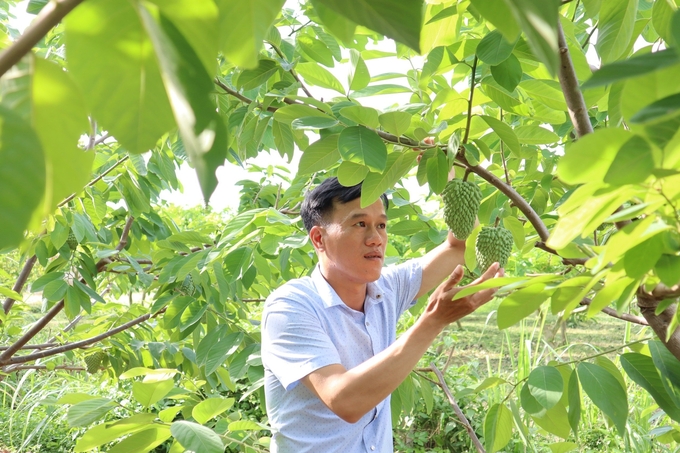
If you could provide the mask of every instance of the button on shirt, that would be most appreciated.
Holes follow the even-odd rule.
[[[367,453],[374,452],[389,453],[393,451],[390,398],[386,398],[354,424],[345,422],[335,414],[315,395],[300,383],[301,379],[317,369],[333,364],[341,364],[347,369],[353,368],[381,352],[396,340],[396,327],[399,316],[413,304],[422,281],[422,267],[417,259],[400,265],[384,268],[381,277],[375,282],[368,284],[363,313],[349,308],[326,281],[317,266],[311,276],[293,280],[280,287],[267,298],[262,318],[262,359],[265,370],[265,390],[267,411],[273,434],[271,449],[272,453]]]

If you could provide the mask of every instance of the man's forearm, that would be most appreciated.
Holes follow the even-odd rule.
[[[346,371],[341,365],[333,365],[317,371],[303,380],[307,386],[313,385],[312,389],[331,410],[346,421],[354,423],[393,392],[408,375],[444,327],[436,324],[423,316],[394,343],[382,352],[356,367]]]

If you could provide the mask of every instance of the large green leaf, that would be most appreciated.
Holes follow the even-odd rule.
[[[608,85],[618,81],[645,74],[669,66],[679,63],[680,59],[675,48],[669,48],[657,52],[641,54],[625,60],[615,62],[605,65],[600,69],[594,72],[591,78],[582,85],[584,89],[590,88],[603,85]]]
[[[363,181],[370,170],[364,165],[348,161],[343,161],[338,168],[337,173],[338,181],[344,186],[351,187]]]
[[[567,410],[563,404],[557,404],[548,410],[540,417],[532,416],[532,420],[540,427],[553,434],[564,439],[568,438],[570,434],[570,429]]]
[[[34,212],[39,206],[44,194],[46,177],[45,160],[39,138],[29,124],[16,114],[0,105],[0,249],[10,246],[15,247],[19,244]]]
[[[74,451],[77,453],[86,452],[125,435],[154,427],[153,421],[156,417],[156,414],[146,413],[141,413],[110,423],[103,423],[90,428],[77,440]]]
[[[300,159],[298,170],[298,174],[302,175],[309,174],[329,168],[337,163],[342,158],[338,149],[338,142],[339,134],[333,134],[325,137],[310,145],[303,153]]]
[[[564,388],[564,384],[562,376],[558,370],[554,367],[548,366],[543,366],[533,369],[529,375],[527,382],[529,390],[532,395],[539,403],[543,407],[548,410],[557,404],[561,399]],[[538,285],[534,285],[528,288],[531,288]]]
[[[131,2],[114,0],[93,0],[82,4],[66,17],[66,40],[67,62],[70,73],[85,95],[85,100],[101,127],[110,132],[129,152],[142,153],[154,147],[158,139],[175,125],[169,101],[162,82],[158,64],[152,44],[141,23],[137,11]]]
[[[210,98],[213,88],[212,79],[187,41],[171,22],[161,15],[159,25],[146,8],[140,6],[139,13],[145,28],[158,54],[162,78],[182,140],[189,159],[197,174],[205,202],[209,200],[218,183],[215,173],[216,169],[225,162],[227,147],[227,129]]]
[[[505,0],[510,6],[526,37],[530,48],[534,54],[547,68],[551,75],[556,75],[559,64],[557,32],[558,26],[558,8],[560,4],[559,0]]]
[[[80,402],[71,406],[67,412],[67,421],[71,427],[86,427],[99,419],[116,406],[116,405],[112,400],[105,398],[97,398]]]
[[[322,22],[330,32],[343,42],[343,43],[348,44],[352,42],[356,28],[356,24],[344,16],[337,13],[323,4],[318,2],[314,4],[314,8]]]
[[[187,449],[195,452],[208,453],[223,453],[225,448],[218,434],[210,428],[188,421],[181,421],[173,422],[170,429],[173,436],[181,445]]]
[[[669,395],[662,381],[651,357],[637,353],[625,353],[620,356],[621,365],[624,370],[631,379],[646,390],[654,399],[661,409],[672,419],[677,422],[680,420],[680,408]]]
[[[425,16],[426,22],[421,30],[420,49],[421,54],[426,54],[435,48],[449,46],[455,43],[460,37],[460,18],[457,14],[457,5],[446,8],[433,16],[431,15],[439,5],[429,4],[426,9]]]
[[[587,135],[567,146],[564,157],[560,159],[557,169],[557,173],[561,180],[569,184],[576,184],[594,181],[603,180],[617,155],[620,148],[634,136],[630,133],[622,129],[614,128],[604,128]],[[588,161],[588,165],[583,165],[584,161]],[[594,154],[593,150],[598,150]]]
[[[512,412],[503,404],[494,404],[489,410],[486,415],[484,422],[484,439],[487,452],[492,453],[499,451],[509,442],[512,436]]]
[[[518,139],[521,144],[536,145],[545,145],[555,143],[559,141],[559,137],[553,132],[545,128],[535,125],[517,126],[514,131]]]
[[[515,155],[520,155],[521,151],[520,142],[510,126],[499,120],[490,116],[482,115],[481,117],[494,131]]]
[[[602,3],[598,25],[598,36],[596,47],[598,54],[605,64],[620,58],[626,50],[631,39],[635,23],[637,8],[637,0],[609,0]]]
[[[137,401],[145,407],[149,407],[162,399],[171,391],[174,386],[174,379],[167,379],[160,381],[147,383],[145,382],[134,382],[132,386],[133,395]]]
[[[471,5],[487,20],[503,33],[505,39],[509,42],[514,42],[517,38],[520,32],[520,27],[515,18],[512,11],[505,0],[471,0]]]
[[[337,91],[343,95],[346,91],[337,78],[326,69],[322,67],[316,62],[309,62],[307,63],[301,63],[296,66],[296,69],[301,76],[310,84]]]
[[[263,84],[276,73],[279,67],[276,61],[264,58],[259,60],[258,66],[252,69],[245,69],[238,77],[236,81],[237,88],[241,88],[246,91],[254,89]]]
[[[422,2],[418,0],[404,0],[397,2],[389,0],[312,0],[312,5],[322,5],[347,18],[357,24],[362,25],[406,45],[419,52],[420,48],[420,35],[422,20]]]
[[[387,156],[385,170],[381,173],[369,172],[362,185],[361,204],[362,208],[368,206],[374,202],[388,189],[394,186],[412,167],[417,157],[417,154],[409,151],[403,152],[393,152]]]
[[[106,451],[110,453],[145,453],[153,450],[171,437],[171,432],[169,427],[160,425],[154,425],[153,427],[131,435]]]
[[[497,65],[491,67],[491,72],[494,79],[498,84],[510,92],[514,91],[521,80],[523,73],[521,65],[517,57],[511,54],[509,57]]]
[[[625,427],[628,414],[628,404],[625,391],[615,377],[605,369],[597,365],[589,363],[583,362],[578,365],[578,376],[581,384],[585,392],[597,407],[606,415],[612,419],[620,435],[623,436],[625,432]]]
[[[220,15],[219,24],[221,48],[226,58],[237,66],[248,68],[255,68],[258,64],[258,53],[268,30],[281,10],[285,0],[251,0],[247,1],[235,0],[217,0]]]
[[[306,105],[298,104],[293,104],[277,109],[274,115],[274,120],[290,125],[297,119],[308,117],[317,117],[332,120],[332,117],[315,108]]]
[[[476,49],[476,54],[481,61],[490,65],[497,65],[503,62],[511,55],[514,48],[514,43],[508,42],[498,30],[494,30],[489,33],[481,40]]]
[[[628,80],[625,83],[621,96],[621,112],[625,121],[629,122],[633,115],[654,102],[680,92],[680,79],[676,76],[680,68],[680,64],[675,64],[657,70]],[[671,134],[677,130],[677,125],[672,129]]]
[[[192,410],[192,415],[197,422],[201,424],[204,424],[211,419],[221,414],[232,407],[234,403],[234,398],[209,398],[196,405]]]
[[[379,120],[380,124],[384,130],[397,136],[400,136],[409,129],[411,122],[412,115],[406,112],[398,111],[389,112],[379,115]]]
[[[641,109],[630,118],[631,123],[648,123],[660,120],[668,117],[677,114],[680,109],[680,93],[676,93],[656,101]]]
[[[33,64],[32,95],[33,110],[32,115],[32,123],[41,142],[45,157],[46,179],[46,189],[44,203],[44,215],[50,214],[61,200],[70,195],[81,191],[90,178],[94,156],[94,151],[85,152],[77,147],[80,137],[90,129],[83,97],[67,73],[58,65],[35,57]]]
[[[653,361],[660,375],[664,386],[667,392],[674,401],[676,405],[680,406],[680,363],[660,341],[650,341],[648,345],[651,352]]]
[[[618,151],[612,163],[604,177],[604,182],[609,184],[616,185],[635,184],[642,183],[651,175],[655,165],[652,148],[650,144],[643,138],[639,136],[634,136],[624,143]]]
[[[385,170],[387,161],[387,150],[385,145],[381,138],[374,132],[362,126],[353,126],[344,129],[340,134],[338,141],[338,149],[343,159],[349,161],[365,165],[372,171],[381,172]]]
[[[377,128],[379,124],[378,112],[373,108],[356,105],[350,106],[340,109],[340,115],[358,124],[373,128]]]
[[[360,90],[368,86],[371,79],[366,63],[361,56],[360,52],[355,49],[350,49],[350,55],[351,69],[348,75],[349,83],[349,88],[351,91]]]
[[[581,398],[578,374],[576,370],[572,370],[568,384],[568,405],[569,403],[568,417],[569,423],[574,434],[578,436],[578,426],[581,416],[581,408],[582,402]]]
[[[522,289],[509,295],[502,300],[498,308],[497,321],[499,329],[504,329],[509,327],[535,312],[548,297],[550,297],[550,292],[544,290],[545,284],[535,284]]]

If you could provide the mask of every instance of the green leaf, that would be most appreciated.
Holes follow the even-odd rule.
[[[444,189],[448,181],[449,167],[446,155],[444,153],[439,147],[434,148],[434,155],[427,159],[426,166],[428,183],[433,193],[440,194]]]
[[[158,139],[175,125],[168,98],[165,91],[153,46],[142,25],[138,13],[132,3],[113,0],[94,0],[82,4],[65,18],[66,27],[65,34],[69,73],[79,86],[82,93],[86,93],[85,100],[101,127],[110,132],[129,152],[142,153],[154,147]]]
[[[188,421],[177,421],[172,423],[170,430],[175,439],[185,448],[196,452],[207,453],[223,453],[225,448],[219,436],[210,428]]]
[[[655,272],[664,284],[671,287],[680,282],[680,257],[663,254],[655,265]]]
[[[387,0],[313,0],[311,4],[325,6],[355,23],[371,29],[411,48],[419,53],[420,30],[422,19],[422,2],[417,0],[405,0],[398,2]]]
[[[205,364],[205,372],[206,376],[211,374],[224,364],[227,358],[236,351],[243,338],[241,333],[236,332],[219,338],[215,341],[204,345],[202,341],[198,349],[202,353],[205,349],[205,354],[199,355],[197,352],[197,360],[204,358],[204,362],[199,360],[199,364]]]
[[[60,300],[65,296],[68,289],[70,287],[66,281],[60,279],[58,280],[54,280],[49,283],[44,287],[42,297],[51,302],[56,302]]]
[[[356,27],[356,23],[352,22],[342,15],[336,13],[332,10],[318,2],[313,4],[314,8],[322,22],[330,32],[348,46],[353,40]]]
[[[672,397],[677,405],[680,405],[680,363],[666,347],[659,341],[650,341],[648,344],[654,364],[658,370],[667,393]]]
[[[617,59],[622,56],[627,49],[632,36],[633,30],[635,23],[637,8],[637,0],[609,0],[602,3],[598,25],[598,38],[595,46],[600,57],[604,63],[608,63]]]
[[[386,169],[387,157],[387,150],[385,145],[381,138],[374,132],[362,126],[346,127],[340,134],[338,141],[338,149],[343,160],[349,161],[365,165],[372,171],[381,172]]]
[[[258,87],[263,84],[276,73],[279,67],[276,61],[269,59],[260,59],[256,68],[244,70],[238,77],[236,82],[237,88],[241,88],[244,90],[248,91]]]
[[[594,316],[604,308],[614,301],[618,299],[624,291],[634,280],[629,278],[624,278],[614,282],[606,283],[608,284],[598,291],[588,307],[588,316],[590,317]]]
[[[400,222],[393,225],[389,225],[389,232],[390,234],[410,236],[420,231],[422,231],[428,228],[427,224],[425,222],[418,220],[404,220]]]
[[[120,442],[107,451],[110,453],[143,453],[151,451],[171,437],[171,432],[169,427],[165,426],[154,425],[153,427],[131,435]]]
[[[412,115],[406,112],[395,111],[393,112],[389,112],[379,115],[379,121],[381,126],[384,130],[397,136],[403,135],[410,127]]]
[[[569,437],[570,432],[568,420],[568,414],[566,408],[561,404],[556,404],[555,406],[548,410],[541,417],[532,416],[532,419],[536,424],[550,433],[562,438],[565,439]]]
[[[296,104],[292,105],[288,105],[278,109],[274,114],[274,119],[287,125],[291,125],[293,121],[299,118],[310,117],[316,117],[320,118],[333,119],[332,117],[315,108],[300,104]]]
[[[511,55],[514,48],[514,43],[509,43],[497,29],[487,34],[478,44],[476,50],[476,54],[481,61],[490,65],[497,65],[503,62]]]
[[[487,452],[494,453],[502,449],[510,440],[512,436],[512,412],[503,404],[495,404],[490,408],[485,417],[484,424],[484,439]]]
[[[536,145],[546,145],[555,143],[559,141],[559,137],[553,132],[537,125],[527,125],[525,126],[519,126],[514,129],[514,131],[518,139],[521,144]]]
[[[192,410],[192,416],[199,424],[204,424],[211,419],[231,408],[235,402],[234,398],[209,398],[196,405]]]
[[[408,151],[402,153],[398,152],[393,152],[387,156],[385,170],[381,173],[369,173],[364,181],[362,185],[361,204],[362,208],[368,206],[377,200],[388,189],[394,186],[412,167],[418,154]]]
[[[46,179],[45,157],[37,135],[28,123],[16,114],[0,105],[0,249],[7,247],[17,247],[22,240],[24,231],[28,226],[34,211],[39,207],[45,191]]]
[[[639,136],[633,136],[621,146],[609,168],[604,178],[604,182],[609,184],[616,185],[635,184],[642,183],[650,176],[655,165],[651,145],[643,138]]]
[[[521,221],[520,221],[515,217],[510,216],[503,218],[504,227],[510,231],[513,237],[514,243],[518,250],[521,250],[524,244],[525,238],[524,227]]]
[[[628,414],[628,405],[625,391],[613,375],[603,368],[594,364],[583,362],[578,365],[578,377],[585,392],[597,407],[606,415],[612,419],[620,435],[623,436],[625,432],[625,427]]]
[[[303,153],[300,159],[298,170],[299,175],[309,174],[329,168],[337,163],[342,158],[338,149],[338,142],[339,134],[333,134],[325,137],[310,145]]]
[[[630,119],[631,123],[641,124],[648,123],[676,114],[680,108],[680,93],[676,93],[656,101],[643,108],[633,115]]]
[[[205,202],[209,200],[218,183],[215,173],[216,169],[224,163],[228,146],[227,129],[210,98],[214,88],[211,76],[206,72],[199,58],[185,38],[171,22],[161,15],[160,26],[145,7],[140,7],[139,13],[145,28],[158,54],[162,80],[169,98],[172,110],[176,120],[181,138],[190,161],[196,172]]]
[[[133,395],[137,401],[145,407],[149,407],[164,398],[174,387],[174,379],[168,379],[161,381],[148,383],[142,382],[134,382],[132,386]]]
[[[541,417],[546,413],[546,409],[540,405],[540,404],[531,394],[529,387],[527,383],[525,383],[520,391],[520,403],[522,408],[529,414],[533,416]]]
[[[656,52],[637,55],[625,60],[612,62],[603,66],[598,70],[593,73],[592,77],[583,84],[582,88],[586,89],[604,85],[608,85],[620,80],[623,80],[651,72],[676,64],[680,62],[677,52],[675,48],[670,48]]]
[[[228,430],[233,432],[238,431],[258,431],[263,429],[263,426],[251,420],[240,420],[232,422],[228,425]]]
[[[508,42],[514,42],[518,37],[521,30],[508,4],[503,0],[471,0],[471,4],[479,13],[502,33]]]
[[[83,134],[89,132],[90,127],[83,97],[68,74],[57,64],[34,57],[32,84],[32,123],[41,142],[45,160],[46,173],[51,176],[47,179],[47,188],[45,195],[43,216],[51,214],[59,202],[73,193],[80,192],[90,179],[95,152],[85,152],[77,147],[78,141]]]
[[[337,173],[338,181],[344,186],[351,187],[363,181],[369,172],[369,168],[363,165],[348,161],[343,161],[338,168]]]
[[[296,67],[297,72],[308,82],[313,85],[337,91],[342,94],[345,94],[345,89],[337,78],[330,72],[315,62],[308,62],[306,63],[299,63]]]
[[[67,421],[71,427],[84,427],[89,425],[101,418],[109,411],[117,406],[112,400],[105,398],[97,398],[80,402],[70,407],[67,412]]]
[[[339,121],[333,118],[328,117],[324,118],[315,116],[308,117],[304,117],[295,119],[291,124],[291,125],[294,130],[312,130],[325,129],[333,127],[337,125]]]
[[[511,8],[525,35],[530,48],[534,54],[547,68],[551,75],[556,75],[559,63],[557,33],[558,25],[558,8],[560,4],[559,0],[506,0]]]
[[[670,32],[672,37],[675,42],[675,46],[680,46],[680,11],[676,11],[673,16],[671,20],[671,28]]]
[[[661,235],[656,235],[630,249],[624,256],[624,268],[628,276],[634,279],[639,279],[654,267],[657,262],[662,256],[664,248],[663,239]]]
[[[494,79],[498,84],[510,92],[514,91],[521,80],[523,72],[519,60],[512,53],[505,60],[498,64],[491,67],[491,72]]]
[[[532,100],[536,100],[542,103],[552,109],[560,111],[568,111],[564,96],[564,95],[558,82],[552,80],[534,79],[522,81],[519,86],[525,90]]]
[[[549,444],[548,446],[552,453],[567,453],[578,449],[579,445],[573,442],[556,442],[558,443]]]
[[[152,422],[156,418],[156,414],[144,413],[140,413],[127,418],[122,419],[112,423],[103,423],[95,426],[89,429],[77,440],[74,451],[77,453],[88,451],[126,435],[154,427]]]
[[[330,50],[323,42],[308,35],[299,35],[296,40],[296,41],[304,55],[315,62],[320,63],[328,67],[334,67],[334,61],[333,56]]]
[[[603,180],[622,146],[634,137],[630,132],[616,128],[603,128],[585,136],[567,146],[564,157],[560,159],[557,168],[557,173],[560,179],[568,184],[578,184],[593,181]],[[583,165],[583,162],[588,162],[588,165]],[[593,154],[594,149],[599,151]]]
[[[460,22],[456,5],[446,8],[433,16],[434,11],[437,11],[437,5],[429,4],[425,10],[425,18],[427,21],[421,31],[420,45],[421,47],[420,52],[424,55],[429,54],[428,61],[423,68],[423,75],[422,80],[425,80],[436,70],[443,55],[443,48],[454,44],[460,37]],[[442,48],[438,50],[440,57],[430,60],[437,48]],[[428,67],[431,62],[433,67]]]
[[[520,144],[518,139],[511,127],[499,120],[490,116],[482,115],[481,117],[494,131],[515,155],[519,156],[521,152]]]
[[[294,151],[294,142],[293,133],[289,125],[283,123],[275,120],[272,125],[272,131],[275,144],[277,149],[282,157],[287,156],[289,163],[292,158]]]
[[[672,419],[677,422],[680,420],[680,409],[669,395],[662,381],[651,357],[637,353],[625,353],[620,356],[621,366],[630,378],[648,392],[663,411]]]
[[[361,125],[363,125],[372,128],[377,128],[379,124],[378,112],[373,108],[356,105],[355,106],[351,106],[340,109],[340,114],[346,118]]]
[[[350,56],[351,70],[348,75],[350,92],[351,91],[361,90],[369,85],[371,78],[366,64],[361,56],[360,52],[355,49],[350,49]]]
[[[555,367],[547,366],[541,366],[532,370],[528,378],[527,383],[530,393],[543,408],[549,410],[555,406],[560,400],[562,396],[564,385],[563,379],[561,374]],[[565,420],[566,418],[566,410],[565,412]],[[528,289],[534,286],[530,286]]]
[[[575,435],[578,435],[578,426],[581,416],[581,396],[578,375],[575,369],[573,370],[570,376],[568,386],[568,400],[569,408],[568,415],[569,423]]]
[[[254,68],[258,65],[258,54],[264,38],[285,3],[285,0],[255,0],[244,2],[240,0],[217,0],[220,16],[220,22],[219,29],[221,33],[220,39],[222,51],[227,59],[239,67]]]
[[[392,84],[383,84],[379,85],[375,85],[369,86],[360,90],[354,91],[351,95],[352,98],[369,97],[369,96],[389,94],[404,93],[408,93],[413,91],[411,89],[400,85]]]
[[[550,292],[544,291],[545,284],[534,284],[518,291],[504,298],[498,308],[497,321],[499,329],[504,329],[511,326],[535,312],[548,297],[550,297]]]

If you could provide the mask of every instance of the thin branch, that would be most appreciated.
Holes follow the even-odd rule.
[[[558,76],[568,109],[570,117],[575,129],[578,138],[593,132],[587,108],[583,97],[569,52],[564,32],[560,22],[558,20],[558,41],[560,60],[560,66]]]
[[[535,247],[557,256],[563,259],[562,260],[563,264],[568,265],[583,265],[587,262],[589,258],[564,258],[560,256],[558,252],[551,248],[546,245],[545,242],[539,241],[535,243]]]
[[[441,387],[446,395],[456,415],[464,426],[477,450],[480,453],[485,453],[485,450],[471,425],[456,402],[441,372],[432,361],[430,365],[431,371],[434,372],[438,379]]]
[[[54,370],[77,371],[86,371],[86,367],[79,366],[59,365],[49,368],[45,365],[15,365],[17,366],[12,366],[10,371],[25,370],[31,369],[38,370],[45,370],[50,371]]]
[[[148,313],[118,327],[96,336],[88,339],[66,344],[61,346],[31,354],[13,358],[8,362],[12,364],[23,363],[51,356],[65,352],[86,347],[128,329],[162,313],[164,313],[167,307],[165,307],[154,314]]]
[[[84,0],[56,0],[47,3],[30,26],[25,31],[12,45],[4,50],[0,55],[0,76],[4,75],[8,70],[16,64],[55,26],[72,10]]]
[[[118,244],[116,249],[119,253],[121,251],[127,246],[129,234],[134,220],[134,216],[130,216],[127,221],[124,227]]]
[[[472,105],[475,85],[476,71],[478,60],[476,55],[473,62],[470,85],[470,91],[468,101],[467,121],[465,130],[465,134],[463,140],[463,144],[466,144],[468,140],[471,125],[472,111]]]
[[[228,94],[232,96],[237,98],[243,102],[249,104],[253,103],[254,101],[242,95],[236,91],[230,88],[225,84],[218,79],[214,78],[214,83],[224,90]],[[270,107],[272,106],[266,108],[266,111],[274,112],[278,109],[275,107]],[[260,109],[264,109],[258,102],[258,106]]]
[[[40,319],[12,345],[7,348],[0,356],[0,367],[9,364],[12,356],[21,348],[24,346],[44,328],[64,307],[64,299],[58,302]]]
[[[597,30],[598,24],[597,22],[593,27],[592,29],[587,36],[581,47],[585,50],[586,46],[589,44],[590,40],[596,30]]]
[[[511,185],[511,180],[510,182],[509,174],[506,161],[504,149],[504,142],[502,139],[500,142],[500,149],[501,159],[503,166],[505,175],[506,183],[507,185]],[[500,113],[500,120],[503,121],[503,112],[501,108]]]
[[[620,314],[615,310],[609,307],[604,307],[601,311],[606,314],[610,316],[621,320],[640,325],[645,326],[650,326],[645,318],[625,313]],[[588,298],[584,298],[580,303],[581,306],[588,306],[591,304],[592,300]]]
[[[34,345],[26,345],[20,348],[22,350],[34,350],[45,349],[53,347],[57,345],[57,344],[53,342],[49,342],[49,343],[38,344]],[[8,349],[10,347],[6,346],[2,346],[1,348],[0,346],[0,351],[3,351]]]
[[[301,86],[302,89],[308,97],[313,98],[314,97],[299,77],[295,70],[292,68],[288,70],[290,73]],[[278,55],[282,60],[287,61],[286,57],[278,47],[272,42],[269,41],[267,42]]]
[[[292,29],[288,36],[290,37],[291,36],[299,31],[311,23],[312,23],[312,20],[309,20],[308,22],[302,25],[297,29]]]
[[[17,293],[21,292],[37,260],[37,256],[34,255],[28,259],[23,268],[16,282],[12,289]],[[12,297],[7,297],[3,304],[3,309],[5,314],[8,314],[12,307],[15,301]]]
[[[88,183],[85,188],[92,186],[103,179],[107,175],[122,163],[129,159],[129,153],[123,157],[117,161],[117,162],[104,172]],[[76,197],[77,193],[73,193],[68,197],[58,204],[57,207],[61,207],[65,205]],[[94,143],[97,144],[97,142]]]

